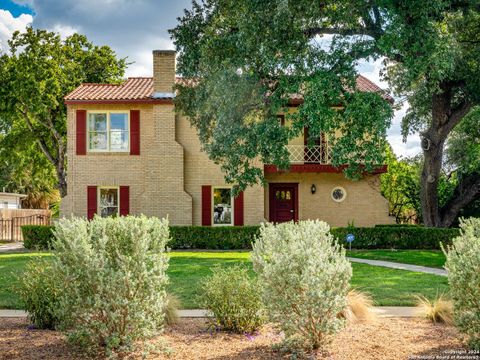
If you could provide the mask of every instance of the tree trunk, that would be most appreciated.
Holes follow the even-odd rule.
[[[60,193],[61,198],[64,198],[67,194],[67,184],[65,172],[65,171],[62,170],[60,173],[57,169],[58,184],[58,188]]]
[[[424,162],[421,177],[421,190],[420,194],[421,198],[421,203],[423,215],[423,222],[425,226],[432,227],[440,227],[442,222],[440,215],[438,197],[438,185],[442,162],[444,141],[435,141],[434,137],[430,136],[432,131],[431,129],[423,136],[430,141],[429,148],[424,148]]]
[[[461,209],[463,208],[480,197],[480,173],[473,173],[465,177],[460,178],[458,183],[451,198],[440,211],[442,220],[442,227],[450,227],[457,217]]]

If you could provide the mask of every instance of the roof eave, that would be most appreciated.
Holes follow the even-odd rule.
[[[74,99],[70,99],[63,102],[67,105],[74,105],[83,104],[87,105],[100,104],[106,105],[113,104],[168,104],[173,104],[173,99],[121,99],[99,100],[92,100]]]

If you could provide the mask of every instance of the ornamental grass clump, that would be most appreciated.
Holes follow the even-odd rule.
[[[162,329],[165,320],[167,275],[168,257],[165,252],[165,246],[169,237],[168,222],[157,218],[137,217],[104,218],[96,217],[91,221],[75,218],[60,221],[56,227],[54,244],[55,256],[52,264],[54,271],[63,280],[58,302],[58,315],[61,320],[60,329],[66,333],[70,341],[87,351],[108,356],[121,355],[133,350],[135,344],[156,334]]]
[[[256,279],[251,279],[246,268],[238,266],[234,266],[226,268],[218,267],[212,269],[213,274],[204,280],[201,287],[200,301],[202,306],[206,308],[213,316],[210,320],[213,327],[228,331],[240,333],[251,333],[258,329],[264,322],[263,308],[259,288]]]
[[[480,240],[480,218],[469,218],[471,219],[462,220],[460,225],[461,231],[460,236],[454,239],[452,245],[447,247],[444,251],[447,259],[445,265],[448,272],[448,278],[450,289],[450,294],[452,298],[454,306],[454,319],[457,326],[460,331],[468,336],[469,340],[469,344],[473,349],[480,350]]]
[[[351,265],[346,258],[344,248],[338,244],[330,233],[328,224],[321,221],[301,221],[297,223],[269,224],[262,225],[259,237],[253,245],[252,260],[262,292],[262,296],[269,319],[280,327],[285,335],[285,348],[308,350],[321,348],[330,340],[330,336],[340,330],[345,325],[345,318],[338,315],[343,312],[347,304],[347,297],[350,287],[349,283],[352,275]]]

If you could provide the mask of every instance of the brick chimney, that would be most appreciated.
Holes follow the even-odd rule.
[[[153,50],[153,68],[154,90],[154,98],[173,98],[173,87],[175,83],[175,64],[176,52],[173,50]]]

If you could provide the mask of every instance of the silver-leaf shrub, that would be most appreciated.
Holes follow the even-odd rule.
[[[468,336],[471,347],[480,351],[480,218],[471,218],[466,220],[461,221],[461,235],[453,240],[452,245],[444,249],[447,259],[445,266],[448,272],[448,278],[451,296],[454,303],[454,317],[459,330]]]
[[[169,237],[168,221],[154,218],[127,216],[129,217],[105,218],[96,217],[91,221],[79,218],[61,220],[56,227],[54,244],[55,254],[53,265],[54,271],[63,279],[62,290],[59,297],[58,315],[61,320],[61,328],[68,336],[69,340],[87,350],[104,351],[107,356],[132,350],[136,342],[152,336],[160,331],[164,323],[164,312],[166,305],[166,288],[168,281],[166,273],[169,258],[165,252],[165,246]]]
[[[224,268],[220,267],[212,268],[213,274],[202,282],[200,298],[202,306],[209,310],[212,316],[211,321],[213,326],[222,328],[223,330],[232,331],[240,333],[252,333],[262,325],[264,320],[262,303],[258,284],[257,280],[249,277],[247,268],[238,266]]]
[[[269,224],[262,225],[259,237],[253,245],[252,261],[262,289],[262,296],[270,320],[279,325],[285,336],[285,345],[290,348],[319,349],[328,342],[331,334],[335,333],[343,327],[345,320],[338,315],[343,311],[347,304],[347,295],[352,272],[351,266],[345,256],[345,249],[337,243],[329,232],[329,225],[321,221],[302,221],[297,223]]]

